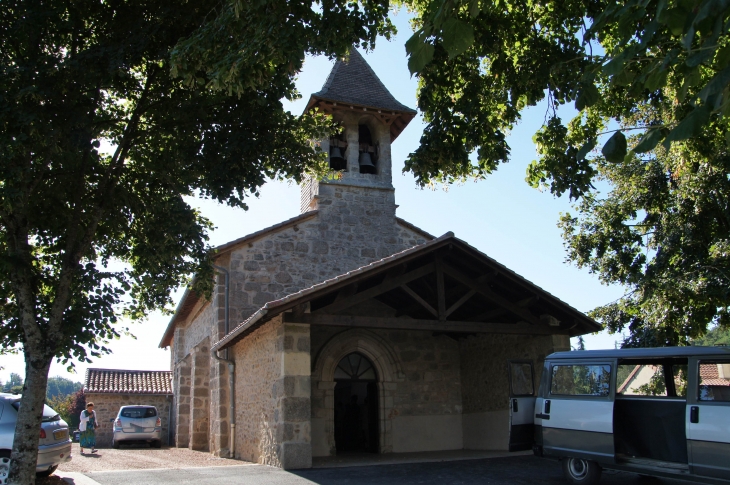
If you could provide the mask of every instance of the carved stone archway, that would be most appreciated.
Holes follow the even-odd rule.
[[[335,438],[334,407],[335,369],[342,358],[351,353],[357,352],[368,358],[376,369],[377,377],[379,427],[378,432],[380,453],[392,453],[392,439],[393,397],[397,384],[403,377],[400,363],[396,358],[396,354],[387,341],[375,333],[364,329],[352,329],[340,333],[331,338],[319,352],[314,362],[312,373],[312,390],[313,396],[312,412],[313,420],[319,418],[323,423],[322,433],[314,433],[313,439],[325,439],[324,445],[331,455],[336,454]]]

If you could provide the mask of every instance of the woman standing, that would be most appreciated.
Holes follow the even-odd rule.
[[[99,426],[94,409],[94,404],[90,402],[86,404],[86,410],[82,411],[80,417],[79,431],[81,431],[80,438],[80,444],[81,454],[83,454],[84,448],[90,448],[92,453],[96,452],[95,443],[95,431]]]

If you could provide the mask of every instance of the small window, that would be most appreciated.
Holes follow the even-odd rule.
[[[726,402],[730,401],[730,361],[716,361],[712,362],[700,362],[699,367],[699,388],[698,399],[701,401],[721,401]]]
[[[376,380],[375,370],[369,360],[365,357],[358,353],[351,353],[346,356],[339,362],[334,375],[335,380],[349,380],[372,381]]]
[[[510,375],[512,396],[531,396],[534,394],[533,379],[533,373],[532,364],[528,362],[510,362]]]
[[[595,396],[605,397],[609,395],[610,389],[611,365],[601,364],[597,365],[553,365],[551,371],[551,395],[572,395]]]

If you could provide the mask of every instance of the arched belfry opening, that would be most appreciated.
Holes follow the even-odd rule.
[[[377,454],[379,441],[378,430],[379,426],[378,405],[377,374],[372,362],[363,355],[357,352],[353,352],[342,358],[338,364],[334,374],[335,386],[334,393],[335,407],[334,411],[335,431],[335,442],[337,453],[368,452]]]
[[[344,133],[344,131],[330,137],[329,149],[330,161],[330,169],[337,171],[346,171],[347,167],[346,152],[347,144]]]
[[[360,173],[369,174],[377,174],[377,153],[376,146],[373,141],[373,137],[369,127],[365,124],[359,124],[358,129],[359,155],[359,163]]]

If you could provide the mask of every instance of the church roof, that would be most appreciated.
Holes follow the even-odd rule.
[[[321,90],[311,96],[326,100],[354,104],[370,108],[411,113],[416,113],[416,111],[398,102],[383,84],[369,65],[358,51],[353,48],[346,60],[338,59]]]
[[[315,217],[320,211],[312,210],[301,214],[297,216],[221,245],[214,248],[215,253],[213,257],[214,259],[240,246],[251,242],[257,239],[291,227]],[[160,342],[159,347],[163,348],[167,347],[171,344],[176,324],[185,320],[195,307],[202,297],[189,287],[185,291],[175,310],[174,314],[171,318]],[[417,233],[427,239],[434,239],[433,235],[401,218],[396,217],[396,223]]]
[[[298,311],[307,305],[310,313],[299,314],[297,322],[341,326],[370,326],[375,319],[339,313],[354,305],[375,300],[395,310],[400,317],[378,319],[394,328],[463,333],[489,332],[545,335],[566,334],[573,336],[599,331],[603,328],[589,317],[448,232],[440,237],[374,262],[282,298],[269,302],[212,346],[212,350],[222,350],[236,343],[260,325],[285,312]],[[355,289],[356,293],[343,298],[340,290]]]

